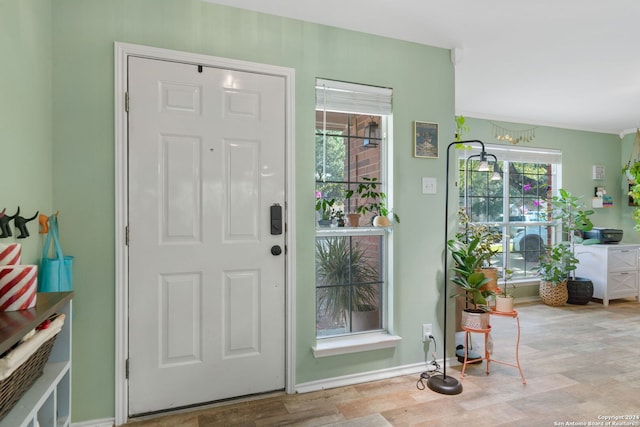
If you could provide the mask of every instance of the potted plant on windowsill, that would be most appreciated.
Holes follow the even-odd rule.
[[[366,250],[361,248],[358,244],[350,244],[347,237],[330,237],[326,239],[317,239],[316,244],[316,271],[318,290],[317,289],[318,306],[323,310],[323,314],[329,317],[336,323],[343,323],[352,332],[375,329],[379,327],[379,318],[378,287],[374,284],[380,281],[378,270],[371,263],[366,255]],[[370,318],[371,324],[359,324],[360,317]]]
[[[329,227],[334,216],[333,206],[335,202],[335,199],[331,199],[317,198],[315,208],[320,214],[320,218],[317,223],[322,227]]]
[[[345,197],[349,199],[355,194],[357,194],[360,202],[355,211],[361,215],[365,215],[372,212],[372,225],[379,227],[391,226],[390,214],[396,223],[400,223],[400,219],[398,215],[389,210],[386,203],[387,197],[386,193],[380,191],[380,184],[375,176],[372,178],[366,177],[361,178],[364,182],[359,183],[356,190],[348,190]]]

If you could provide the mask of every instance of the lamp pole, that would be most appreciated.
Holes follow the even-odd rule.
[[[447,254],[448,230],[449,181],[450,159],[450,148],[455,145],[468,145],[476,143],[480,145],[482,149],[480,154],[481,160],[485,160],[487,155],[484,143],[479,140],[467,140],[463,141],[454,141],[447,146],[446,155],[446,170],[445,193],[445,213],[444,236],[444,285],[443,289],[444,301],[444,309],[443,354],[443,371],[442,375],[437,375],[429,376],[427,384],[430,389],[441,394],[451,395],[460,394],[462,391],[462,384],[455,378],[446,375],[446,367],[447,363],[446,358],[447,344],[446,346],[447,328],[447,289],[448,277]]]

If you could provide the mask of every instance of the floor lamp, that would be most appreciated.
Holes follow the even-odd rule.
[[[487,153],[483,142],[479,140],[454,141],[447,146],[446,157],[445,203],[444,249],[445,253],[444,258],[444,285],[443,289],[444,301],[443,344],[443,371],[441,375],[430,375],[427,382],[427,386],[432,390],[439,393],[449,395],[461,394],[462,390],[462,384],[455,378],[446,375],[446,355],[447,347],[446,343],[447,331],[447,300],[448,295],[447,291],[448,277],[447,253],[448,231],[448,220],[449,190],[450,148],[455,145],[470,145],[475,143],[480,144],[481,148],[480,159],[481,162],[486,162]]]

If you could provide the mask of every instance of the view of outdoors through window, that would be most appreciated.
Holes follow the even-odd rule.
[[[359,227],[343,223],[345,215],[367,201],[359,199],[356,190],[359,184],[366,182],[365,178],[375,178],[383,188],[385,183],[381,163],[381,144],[380,129],[383,117],[323,111],[316,111],[316,184],[315,188],[316,208],[316,303],[318,337],[323,337],[383,329],[383,300],[385,293],[385,261],[386,233],[370,228],[371,214],[359,218]],[[354,190],[352,197],[347,197],[348,190]],[[379,131],[375,134],[371,132],[373,126]]]
[[[524,163],[512,161],[498,161],[495,167],[491,161],[489,171],[478,171],[479,160],[470,159],[461,159],[459,163],[459,206],[464,207],[472,222],[488,224],[503,235],[502,242],[495,242],[495,249],[500,253],[492,259],[492,264],[500,270],[504,267],[514,271],[513,278],[522,278],[536,275],[531,269],[537,265],[545,246],[553,243],[554,226],[549,215],[550,201],[556,189],[552,163]]]

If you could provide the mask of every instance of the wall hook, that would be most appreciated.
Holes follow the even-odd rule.
[[[29,232],[26,225],[29,222],[35,219],[38,216],[39,212],[38,210],[33,217],[27,219],[19,215],[19,206],[18,211],[14,217],[14,223],[16,228],[20,234],[16,236],[19,239],[29,237]]]
[[[19,206],[16,213],[12,216],[6,215],[6,207],[2,211],[2,215],[0,215],[0,238],[5,238],[13,236],[11,230],[9,226],[9,222],[16,217],[19,213]]]
[[[39,234],[47,234],[49,230],[48,216],[44,214],[40,214],[39,216],[39,220],[40,228]],[[59,211],[56,211],[55,216],[58,217]]]

